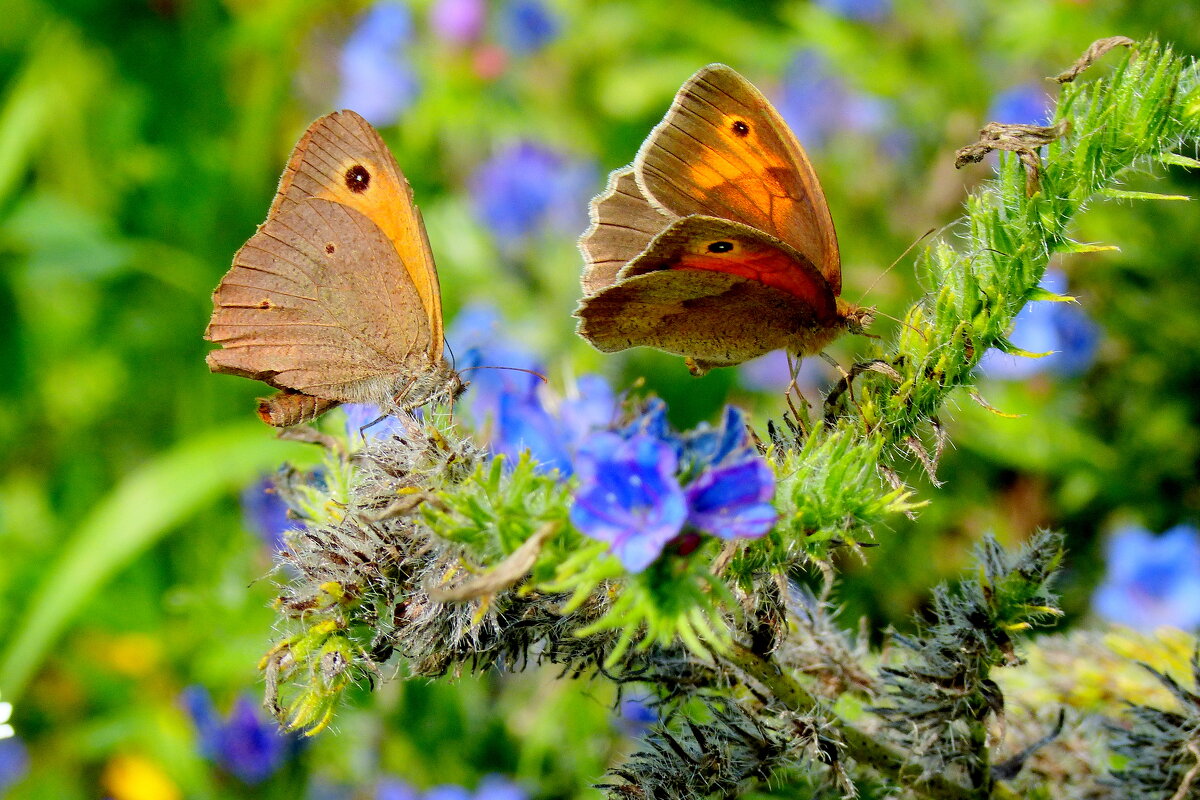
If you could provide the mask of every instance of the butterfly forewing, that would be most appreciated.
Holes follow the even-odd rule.
[[[835,295],[840,293],[840,259],[832,219],[822,190],[809,161],[790,129],[762,94],[737,72],[723,65],[711,65],[699,71],[679,91],[670,110],[643,145],[634,164],[637,181],[644,194],[664,210],[677,216],[700,214],[734,220],[752,226],[789,244],[818,268]]]
[[[311,125],[292,153],[271,208],[269,217],[314,198],[330,200],[356,210],[378,225],[397,254],[401,272],[394,280],[406,280],[415,288],[432,336],[426,342],[431,360],[441,359],[443,346],[442,314],[438,278],[426,232],[407,181],[387,147],[373,127],[354,111],[342,111],[322,117]]]
[[[394,279],[403,267],[384,230],[352,207],[312,197],[274,212],[240,251],[214,295],[215,311],[206,336],[224,347],[209,354],[209,364],[215,371],[228,372],[264,381],[271,385],[341,401],[364,401],[391,377],[427,367],[432,333],[417,290],[410,281]]]

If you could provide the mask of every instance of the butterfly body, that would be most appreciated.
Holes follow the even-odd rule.
[[[294,151],[266,220],[235,256],[233,265],[214,293],[214,312],[205,337],[223,346],[206,357],[211,370],[255,379],[281,390],[281,394],[260,401],[259,414],[268,424],[284,426],[308,420],[343,401],[412,408],[440,393],[456,398],[464,385],[442,356],[442,319],[437,276],[426,235],[406,180],[375,130],[354,112],[342,111],[314,121]]]
[[[711,367],[733,365],[781,347],[803,356],[819,352],[842,332],[861,330],[868,313],[840,299],[840,259],[832,219],[816,176],[794,135],[762,94],[736,72],[724,65],[711,65],[698,71],[680,90],[663,121],[652,131],[631,166],[612,172],[607,190],[591,202],[592,225],[579,242],[586,264],[582,280],[584,296],[577,311],[580,334],[600,350],[611,351],[646,345],[684,356],[695,375]]]

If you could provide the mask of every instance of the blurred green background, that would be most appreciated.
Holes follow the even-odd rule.
[[[266,775],[223,762],[194,704],[203,695],[221,715],[261,690],[255,664],[272,638],[270,551],[238,499],[241,491],[285,460],[312,462],[313,452],[277,441],[251,410],[261,385],[208,372],[203,359],[211,290],[265,213],[289,150],[311,119],[343,105],[376,121],[414,187],[439,264],[447,317],[478,301],[497,307],[512,338],[541,357],[554,383],[598,371],[622,388],[640,376],[668,401],[678,426],[713,418],[728,400],[752,409],[757,425],[783,410],[779,361],[691,378],[678,359],[643,350],[605,357],[573,336],[580,259],[573,245],[608,171],[628,163],[685,78],[714,60],[733,65],[775,100],[816,163],[841,237],[846,295],[898,316],[924,293],[908,260],[879,276],[926,229],[952,224],[968,189],[987,176],[989,164],[955,172],[952,153],[988,121],[1037,122],[1056,86],[1047,81],[1102,35],[1159,36],[1189,54],[1200,49],[1200,6],[1076,0],[740,2],[451,1],[375,4],[292,0],[0,0],[0,446],[0,699],[14,702],[17,738],[0,745],[0,793],[16,798],[405,797],[403,785],[456,784],[499,799],[484,774],[509,775],[533,797],[599,796],[590,786],[631,744],[637,712],[614,709],[612,688],[538,673],[461,679],[456,685],[391,682],[340,714],[334,730],[300,747],[259,742]],[[1042,364],[989,363],[981,395],[1016,420],[990,414],[964,396],[943,416],[954,442],[941,464],[941,490],[915,471],[908,477],[931,504],[916,522],[898,522],[863,563],[847,559],[840,589],[848,623],[866,613],[875,629],[907,623],[934,581],[958,574],[973,543],[990,530],[1011,544],[1043,525],[1067,531],[1071,556],[1062,584],[1069,625],[1086,622],[1106,570],[1104,542],[1118,530],[1162,531],[1196,521],[1200,405],[1200,272],[1195,268],[1200,219],[1192,204],[1105,204],[1088,211],[1075,238],[1121,249],[1056,261],[1054,278],[1083,304],[1062,314],[1040,310],[1021,323],[1029,340],[1063,352]],[[1196,195],[1198,178],[1174,167],[1164,179],[1133,175],[1130,187]],[[832,352],[845,364],[871,345],[847,337]],[[276,736],[243,707],[242,735]],[[808,370],[810,398],[827,374]],[[884,318],[874,328],[886,338],[896,326]]]

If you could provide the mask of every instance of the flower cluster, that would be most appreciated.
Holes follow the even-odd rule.
[[[1113,535],[1107,547],[1108,575],[1093,597],[1093,608],[1104,618],[1146,633],[1164,625],[1192,631],[1200,626],[1200,531],[1191,526],[1179,525],[1159,536],[1137,527],[1122,528]]]
[[[275,723],[262,717],[255,702],[248,697],[239,697],[226,719],[221,719],[208,692],[198,685],[184,690],[182,701],[196,728],[202,754],[245,783],[251,785],[261,783],[277,771],[297,749],[299,741],[295,735],[281,733]]]
[[[621,430],[595,432],[580,446],[575,465],[581,482],[570,512],[571,522],[585,535],[606,543],[628,571],[640,572],[657,559],[665,547],[688,528],[725,539],[759,537],[769,532],[777,516],[770,502],[774,492],[774,474],[749,440],[741,411],[729,406],[719,429],[704,426],[681,436],[669,430],[662,401],[654,401],[644,415]]]

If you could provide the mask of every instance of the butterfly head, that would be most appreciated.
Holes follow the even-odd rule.
[[[858,335],[873,336],[865,330],[874,322],[874,308],[865,306],[857,306],[839,298],[837,302],[839,315],[843,318],[847,332]]]

